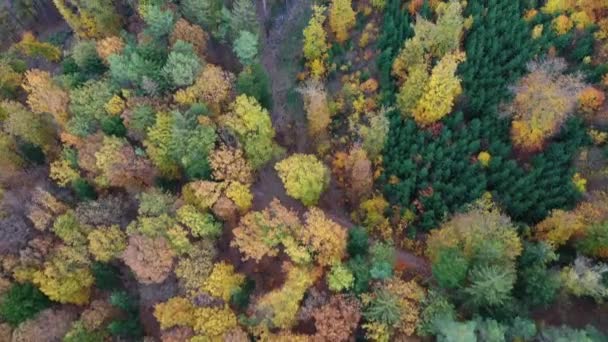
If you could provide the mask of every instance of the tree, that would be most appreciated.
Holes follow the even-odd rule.
[[[601,263],[593,264],[591,260],[582,256],[578,256],[575,260],[572,266],[568,266],[563,268],[560,275],[561,281],[563,286],[566,291],[578,297],[587,296],[592,297],[595,301],[600,301],[608,296],[608,289],[603,280],[604,275],[608,270],[608,265]]]
[[[124,261],[133,271],[140,282],[146,284],[161,283],[168,277],[173,265],[173,253],[164,237],[152,238],[138,234],[130,235],[128,245],[122,256]]]
[[[172,31],[175,23],[174,13],[170,10],[162,10],[160,6],[156,5],[152,5],[147,7],[143,14],[143,18],[147,26],[144,32],[148,34],[154,39],[159,40],[166,39]]]
[[[276,153],[278,148],[273,141],[275,134],[268,111],[260,106],[258,102],[253,98],[245,95],[240,95],[236,99],[232,106],[232,111],[223,118],[224,123],[236,134],[249,161],[254,168],[259,168],[271,159]]]
[[[359,203],[366,199],[371,195],[373,184],[372,164],[368,158],[365,150],[359,147],[353,147],[347,156],[345,167],[345,189],[350,202],[354,204]]]
[[[360,304],[356,299],[347,297],[342,295],[332,296],[328,303],[314,310],[312,315],[315,321],[316,334],[315,337],[321,340],[341,342],[348,341],[353,334],[358,325],[361,316],[360,311]]]
[[[458,63],[464,60],[464,53],[446,54],[433,69],[422,96],[417,105],[412,112],[415,121],[421,125],[429,125],[439,120],[450,112],[456,98],[462,91],[460,84],[460,80],[455,75]]]
[[[230,264],[223,262],[217,262],[214,266],[208,278],[207,278],[202,286],[202,290],[208,293],[212,296],[220,298],[226,302],[229,301],[232,295],[245,281],[245,276],[235,272],[234,267]]]
[[[105,72],[106,68],[97,52],[96,43],[93,41],[83,40],[79,40],[76,45],[74,45],[72,52],[72,57],[75,63],[81,71],[88,75],[92,75],[99,74]]]
[[[156,114],[156,123],[148,129],[148,134],[146,140],[144,141],[144,145],[149,156],[152,161],[159,170],[162,175],[172,178],[176,178],[178,174],[178,166],[171,156],[169,148],[172,137],[172,130],[174,123],[174,119],[172,115],[168,113],[163,113],[161,112]]]
[[[535,152],[541,149],[545,140],[557,133],[568,117],[575,110],[577,103],[578,93],[585,87],[579,75],[562,75],[567,65],[563,59],[549,59],[542,62],[531,62],[528,66],[529,73],[519,81],[515,89],[515,97],[509,108],[509,112],[513,115],[511,130],[512,141],[515,146],[523,150]]]
[[[373,294],[362,315],[369,321],[380,323],[390,327],[396,326],[401,317],[401,310],[399,299],[393,294],[386,290],[376,290]]]
[[[126,242],[126,236],[122,230],[116,225],[98,228],[90,232],[87,237],[89,241],[89,251],[97,261],[107,262],[118,256],[123,252],[127,245]]]
[[[359,129],[359,132],[363,140],[361,147],[366,151],[370,159],[373,160],[379,156],[383,151],[388,134],[390,124],[385,112],[383,111],[371,116],[369,119],[369,126],[362,125]]]
[[[320,276],[320,270],[314,269],[299,268],[289,264],[286,264],[282,267],[287,274],[287,278],[282,287],[274,290],[262,296],[254,305],[256,316],[260,318],[266,325],[285,329],[291,327],[295,322],[298,309],[307,289],[314,284],[315,280]]]
[[[103,61],[107,63],[108,59],[111,55],[118,54],[122,53],[122,52],[125,47],[125,43],[120,37],[116,36],[111,36],[100,40],[96,41],[96,49],[99,56]]]
[[[63,303],[70,303],[80,305],[86,304],[89,300],[90,292],[94,280],[89,267],[90,262],[86,256],[86,251],[74,247],[60,246],[44,264],[42,270],[36,271],[33,275],[33,283],[37,285],[44,294],[48,296],[51,300]]]
[[[23,35],[22,39],[15,47],[20,51],[27,56],[36,58],[37,57],[41,57],[46,59],[52,62],[58,62],[61,58],[61,50],[55,46],[49,43],[40,42],[31,32],[27,31]]]
[[[71,328],[72,324],[77,319],[77,313],[66,308],[60,309],[49,308],[39,313],[34,319],[23,322],[13,332],[11,341],[16,342],[38,341],[51,340],[61,340]]]
[[[338,43],[344,43],[349,37],[349,30],[354,27],[356,20],[356,12],[352,8],[351,0],[332,0],[329,10],[329,23]]]
[[[600,109],[603,104],[605,100],[604,92],[593,87],[587,87],[583,89],[579,95],[578,102],[579,100],[579,107],[584,113],[591,114],[595,112]]]
[[[509,94],[507,87],[511,85],[525,72],[526,64],[535,54],[538,44],[530,38],[530,27],[523,18],[523,9],[517,1],[503,1],[499,0],[483,1],[468,1],[467,11],[473,18],[473,24],[468,32],[465,44],[467,59],[459,67],[467,107],[478,116],[494,113],[497,109],[497,104],[506,98]],[[509,34],[497,34],[508,30]]]
[[[241,213],[247,212],[250,208],[252,204],[253,200],[253,196],[249,187],[250,186],[237,182],[231,182],[228,186],[225,193],[228,198],[233,201],[238,208]]]
[[[218,34],[218,27],[222,18],[222,10],[223,4],[222,0],[185,0],[180,2],[180,11],[188,20],[210,30],[214,36]]]
[[[211,340],[220,338],[225,335],[228,331],[237,327],[237,318],[233,311],[227,306],[217,308],[215,307],[209,307],[197,308],[194,313],[195,317],[194,322],[194,328],[195,332],[202,334],[202,339],[203,341],[211,339]],[[194,337],[193,340],[197,340]]]
[[[0,303],[0,317],[12,326],[16,326],[25,321],[32,318],[41,311],[49,307],[51,304],[50,300],[37,288],[30,283],[19,284],[15,283],[2,295]]]
[[[313,62],[319,63],[323,66],[322,70],[325,70],[326,59],[328,58],[329,45],[327,41],[327,35],[323,26],[326,19],[325,10],[326,12],[326,7],[315,5],[313,5],[313,14],[307,26],[303,31],[303,52],[310,69]],[[323,75],[313,75],[319,77]]]
[[[235,181],[244,184],[249,184],[253,182],[252,169],[248,161],[244,158],[242,150],[232,148],[222,145],[220,148],[213,151],[210,156],[210,164],[213,171],[213,178],[218,181]]]
[[[159,323],[162,330],[165,329],[177,326],[192,326],[194,319],[194,308],[188,299],[180,297],[172,297],[166,302],[155,305],[154,310],[154,315]]]
[[[259,38],[257,35],[248,31],[242,31],[238,33],[238,38],[234,41],[233,48],[236,55],[243,66],[249,66],[256,62],[259,48],[258,46]]]
[[[236,83],[236,90],[238,94],[243,94],[254,98],[265,108],[272,108],[272,96],[270,86],[270,78],[261,63],[257,62],[252,65],[245,68],[243,70],[238,76]]]
[[[472,268],[469,277],[471,284],[466,288],[465,292],[472,297],[468,298],[475,306],[497,306],[504,305],[510,298],[516,276],[512,269],[506,268],[500,268],[500,266],[482,266]]]
[[[121,19],[116,10],[112,1],[108,0],[97,1],[91,0],[75,0],[68,3],[64,0],[53,0],[53,2],[62,16],[78,36],[88,38],[99,38],[118,34],[121,26]]]
[[[10,114],[3,124],[6,131],[11,135],[16,136],[33,145],[37,146],[46,152],[50,152],[53,148],[54,142],[54,131],[52,126],[44,116],[33,113],[27,110],[24,106],[17,102],[0,102],[0,110],[4,110]]]
[[[244,254],[243,260],[253,259],[258,262],[265,256],[276,256],[279,252],[278,247],[288,236],[293,237],[296,232],[302,228],[302,224],[295,212],[291,211],[286,208],[275,198],[266,209],[260,212],[250,212],[243,216],[240,221],[238,226],[233,230],[234,238],[230,245],[238,248],[240,252]],[[288,255],[290,251],[286,249]]]
[[[335,292],[339,292],[344,290],[348,290],[353,287],[354,281],[354,277],[351,271],[346,267],[342,264],[336,264],[332,266],[332,267],[330,272],[327,277],[328,286],[331,290]]]
[[[222,106],[230,97],[235,76],[228,72],[223,70],[219,67],[211,64],[206,64],[202,71],[199,75],[194,85],[185,89],[178,90],[174,97],[176,102],[185,105],[191,105],[198,101],[206,103],[213,112],[219,114]]]
[[[322,210],[313,207],[305,214],[306,224],[305,229],[299,231],[301,238],[310,249],[315,252],[317,263],[323,266],[333,265],[340,262],[346,251],[346,231],[338,224],[325,216]]]
[[[190,24],[186,19],[179,18],[176,23],[170,37],[170,41],[171,45],[175,45],[180,40],[191,44],[194,50],[199,58],[203,59],[205,51],[207,46],[207,42],[209,38],[207,33],[199,26],[194,24]]]
[[[317,80],[308,80],[303,87],[301,87],[297,90],[302,94],[304,105],[306,110],[308,123],[308,135],[320,142],[327,138],[327,130],[331,121],[331,117],[327,97],[326,91],[322,83]]]
[[[216,237],[221,233],[222,227],[220,223],[216,222],[211,214],[199,212],[193,205],[185,205],[177,210],[177,217],[178,221],[190,229],[193,236],[198,237]]]
[[[467,275],[468,267],[468,262],[461,253],[460,251],[454,248],[455,249],[445,249],[440,251],[436,263],[433,264],[432,269],[433,275],[440,287],[447,288],[456,288],[461,287]]]
[[[99,80],[101,81],[89,81],[85,83],[80,87],[72,90],[70,94],[70,102],[69,109],[72,115],[67,124],[67,128],[70,133],[82,137],[92,134],[100,126],[100,121],[108,116],[105,108],[106,104],[110,101],[113,96],[113,90],[108,82]]]
[[[195,52],[192,44],[179,40],[178,40],[173,46],[163,70],[172,81],[175,86],[179,87],[191,85],[195,80],[201,69],[201,64],[199,59]]]
[[[275,169],[278,173],[285,187],[287,192],[292,197],[301,200],[305,205],[310,206],[316,204],[320,196],[329,183],[329,171],[327,167],[313,155],[295,154],[275,164]]]
[[[55,84],[52,79],[50,73],[36,69],[30,69],[25,74],[23,87],[28,93],[28,97],[27,102],[33,112],[40,114],[45,113],[50,113],[61,126],[66,124],[68,117],[67,111],[69,99],[68,94]]]
[[[531,306],[544,305],[548,305],[553,302],[560,286],[559,279],[556,273],[549,268],[551,263],[557,260],[557,256],[550,246],[543,242],[539,243],[525,243],[523,252],[518,261],[518,277],[515,290],[519,297],[525,300]]]
[[[228,18],[229,30],[229,35],[233,41],[239,36],[242,31],[247,31],[255,35],[259,32],[259,25],[256,14],[256,8],[254,2],[251,0],[236,0],[233,4],[233,6]]]
[[[600,223],[594,224],[586,228],[584,235],[576,244],[578,250],[589,256],[594,256],[604,258],[608,258],[608,220]]]
[[[193,248],[190,249],[186,256],[179,258],[175,269],[175,273],[180,282],[181,286],[189,293],[199,293],[201,285],[207,279],[213,268],[213,260],[216,256],[217,252],[212,242],[207,240],[203,240],[194,244]]]
[[[87,240],[87,235],[90,231],[90,227],[84,226],[79,223],[76,218],[73,211],[68,211],[55,219],[51,230],[65,243],[74,246],[82,246],[86,244]]]

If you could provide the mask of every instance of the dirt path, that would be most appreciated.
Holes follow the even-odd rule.
[[[297,74],[300,69],[302,31],[310,18],[312,0],[286,0],[285,7],[268,22],[264,19],[268,16],[262,5],[258,4],[258,17],[264,28],[263,38],[262,62],[271,79],[273,102],[271,114],[273,125],[277,133],[277,141],[287,149],[289,153],[311,153],[313,149],[307,134],[305,113],[299,95],[295,91]],[[258,178],[252,189],[254,195],[253,210],[263,210],[276,197],[282,204],[302,215],[307,210],[300,202],[288,196],[272,162],[258,172]],[[331,219],[348,229],[356,226],[351,220],[344,200],[345,194],[332,178],[330,185],[320,199],[318,205],[326,214]],[[397,261],[416,273],[426,276],[430,273],[428,261],[404,249],[397,249]]]

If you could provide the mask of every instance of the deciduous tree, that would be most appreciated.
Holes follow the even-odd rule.
[[[123,252],[127,245],[126,242],[126,235],[116,224],[108,227],[102,227],[92,230],[87,236],[89,243],[89,251],[97,261],[107,262],[118,256]]]
[[[344,43],[349,37],[349,32],[354,26],[356,22],[356,12],[352,8],[352,4],[351,0],[332,0],[329,10],[329,23],[338,43]]]
[[[160,237],[156,238],[151,238],[143,235],[135,234],[130,236],[128,246],[122,256],[124,261],[133,271],[140,282],[146,284],[159,283],[163,281],[168,277],[173,265],[173,254],[165,238]]]
[[[329,171],[327,167],[313,155],[299,154],[295,154],[275,164],[275,169],[278,173],[285,187],[287,192],[292,197],[301,200],[305,205],[310,206],[316,204],[320,196],[329,183]]]

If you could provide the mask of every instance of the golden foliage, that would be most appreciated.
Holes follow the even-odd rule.
[[[555,32],[559,35],[563,35],[567,33],[571,30],[573,26],[572,22],[568,16],[562,14],[562,15],[559,16],[553,19],[552,23],[552,27]]]
[[[194,330],[198,333],[202,333],[207,339],[220,338],[227,332],[237,326],[237,319],[233,311],[227,306],[220,308],[196,308],[194,312]]]
[[[259,212],[251,212],[242,217],[238,226],[233,230],[234,238],[230,245],[238,248],[243,255],[243,260],[252,259],[259,262],[265,256],[276,256],[278,253],[278,246],[286,235],[294,235],[302,226],[302,225],[296,213],[285,208],[277,199],[273,199],[268,208]]]
[[[412,280],[407,282],[397,277],[391,277],[384,285],[387,291],[395,295],[396,298],[399,298],[399,305],[401,309],[401,318],[397,327],[397,331],[408,336],[412,336],[414,333],[419,320],[420,310],[420,302],[425,298],[425,289]]]
[[[61,246],[54,252],[52,257],[44,263],[43,269],[34,273],[32,281],[39,287],[41,291],[51,299],[63,303],[70,303],[80,305],[86,304],[89,299],[91,287],[94,283],[94,279],[89,267],[89,261],[86,254],[86,250],[82,250],[71,247]]]
[[[195,51],[199,57],[203,57],[206,50],[207,42],[209,38],[208,34],[199,26],[194,24],[190,24],[186,19],[180,18],[175,24],[172,33],[170,37],[170,42],[172,46],[179,40],[190,43],[194,47]]]
[[[126,235],[116,224],[108,227],[101,227],[94,230],[88,234],[89,250],[96,260],[103,262],[107,262],[116,257],[126,249]]]
[[[30,57],[42,57],[52,62],[58,62],[61,58],[61,50],[55,46],[49,43],[41,42],[34,36],[32,32],[28,31],[23,34],[21,41],[14,46],[24,54]]]
[[[115,95],[105,104],[105,109],[108,113],[109,114],[113,116],[116,116],[120,114],[124,111],[126,107],[126,103],[120,96],[116,95]]]
[[[329,11],[329,23],[338,43],[344,43],[349,37],[349,32],[351,28],[353,28],[356,22],[356,12],[352,8],[352,0],[332,0]]]
[[[124,50],[125,45],[121,37],[115,36],[110,36],[99,40],[96,43],[96,49],[99,56],[105,61],[107,61],[108,57],[114,54],[119,54]]]
[[[228,186],[226,190],[226,196],[234,202],[242,214],[246,212],[250,209],[253,200],[253,196],[248,185],[243,184],[239,182],[231,182]]]
[[[175,101],[183,105],[189,105],[198,101],[206,103],[215,113],[219,113],[222,104],[229,100],[235,78],[233,74],[224,70],[220,67],[212,64],[206,64],[193,85],[185,89],[178,90],[174,97]]]
[[[284,329],[289,328],[295,323],[297,311],[307,289],[312,286],[321,273],[321,269],[308,269],[293,266],[289,264],[286,264],[282,267],[287,274],[287,279],[281,288],[272,291],[262,296],[255,304],[255,310],[267,324],[271,326]]]
[[[540,150],[545,139],[556,134],[561,126],[576,107],[579,92],[583,89],[584,85],[580,75],[563,75],[566,65],[564,59],[549,59],[542,62],[531,62],[528,67],[530,73],[519,80],[515,92],[515,97],[508,110],[513,116],[511,134],[514,145],[527,151],[536,151]]]
[[[197,181],[188,183],[183,187],[182,192],[184,199],[187,203],[191,204],[202,210],[206,210],[212,207],[220,197],[226,185],[225,183],[221,183],[208,181]]]
[[[605,96],[604,92],[593,87],[587,87],[582,90],[578,97],[579,104],[579,108],[585,113],[593,113],[599,110],[603,104],[605,100]]]
[[[54,83],[49,72],[36,69],[31,69],[26,72],[22,87],[28,92],[27,102],[33,112],[38,113],[50,113],[60,125],[65,125],[68,119],[67,109],[69,101],[69,94]]]
[[[331,121],[331,115],[329,109],[326,91],[322,83],[317,80],[310,80],[297,90],[302,94],[305,109],[307,114],[308,126],[308,133],[310,137],[319,138],[327,134],[327,128]]]
[[[154,315],[160,325],[161,329],[165,329],[177,326],[192,326],[194,321],[194,308],[188,299],[180,297],[172,297],[166,302],[155,305],[154,310]]]
[[[253,172],[251,167],[247,160],[244,158],[242,150],[232,148],[222,145],[220,148],[212,152],[209,158],[210,164],[213,171],[213,178],[218,181],[236,181],[245,184],[251,184],[253,181]]]
[[[225,262],[217,262],[214,266],[209,276],[205,281],[201,289],[211,295],[223,299],[226,303],[230,300],[232,293],[240,287],[245,280],[245,276],[235,272],[234,266]]]
[[[331,220],[327,218],[323,211],[317,208],[311,208],[305,216],[306,220],[306,224],[305,228],[299,232],[301,239],[307,245],[315,252],[316,260],[321,266],[328,266],[340,262],[345,253],[346,249],[347,233],[343,227]]]

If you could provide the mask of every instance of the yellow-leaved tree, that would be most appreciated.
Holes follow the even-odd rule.
[[[225,262],[217,262],[214,266],[209,276],[202,286],[202,290],[215,297],[221,298],[225,301],[229,301],[233,292],[241,286],[245,280],[245,276],[234,271],[234,266]]]
[[[319,160],[314,155],[298,154],[293,155],[277,163],[275,167],[286,189],[287,193],[292,197],[300,200],[307,206],[315,205],[323,191],[325,190],[329,183],[329,169]]]
[[[356,13],[352,7],[352,0],[333,0],[330,7],[330,13],[329,20],[330,26],[335,35],[337,42],[342,43],[346,41],[349,37],[349,30],[354,27],[356,20]]]
[[[27,102],[33,112],[38,113],[50,113],[60,125],[65,125],[68,118],[67,109],[69,101],[69,94],[54,83],[49,72],[36,69],[30,69],[25,74],[25,79],[22,86],[28,93]]]
[[[464,53],[459,52],[455,53],[450,53],[444,56],[432,70],[430,77],[423,91],[423,94],[412,113],[415,121],[420,125],[429,125],[441,119],[451,111],[456,98],[462,91],[460,80],[455,74],[459,63],[465,59]]]
[[[323,26],[326,19],[325,10],[326,12],[326,7],[314,5],[313,8],[313,15],[309,22],[307,27],[303,31],[303,53],[313,77],[320,78],[325,73],[326,67],[326,62],[328,55],[329,45],[327,41],[327,34]],[[323,68],[313,68],[312,65],[321,65]]]

